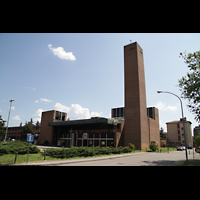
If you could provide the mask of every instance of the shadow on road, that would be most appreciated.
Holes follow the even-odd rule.
[[[140,166],[176,166],[181,163],[185,161],[185,160],[174,161],[166,160],[161,160],[157,161],[142,161],[146,164],[142,165]]]

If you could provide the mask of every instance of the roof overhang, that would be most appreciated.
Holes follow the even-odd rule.
[[[94,124],[113,124],[114,126],[114,121],[115,123],[114,119],[100,118],[91,118],[93,119],[88,119],[76,120],[64,121],[50,122],[49,121],[48,126],[70,126],[75,125],[73,126],[79,125]]]

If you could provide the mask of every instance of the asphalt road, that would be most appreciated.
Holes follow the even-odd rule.
[[[144,152],[132,154],[128,156],[125,157],[111,158],[103,160],[87,160],[86,162],[68,163],[62,164],[58,164],[58,166],[175,166],[180,163],[184,161],[185,161],[185,151],[171,151],[168,153],[162,153]],[[190,150],[190,155],[188,149],[188,157],[189,159],[193,159],[193,152],[194,151]],[[200,160],[200,155],[195,152],[194,155],[195,159],[196,159]]]

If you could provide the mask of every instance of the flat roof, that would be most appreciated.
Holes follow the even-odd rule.
[[[48,126],[64,126],[77,125],[92,124],[113,124],[114,126],[114,121],[115,121],[114,119],[100,118],[94,118],[90,119],[84,119],[78,120],[62,121],[50,122],[49,121]]]
[[[167,122],[165,123],[168,124],[176,124],[181,122],[183,121],[178,120],[180,121],[176,120],[175,121]],[[184,121],[184,123],[188,123],[192,124],[191,121]]]

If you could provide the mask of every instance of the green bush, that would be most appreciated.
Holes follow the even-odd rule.
[[[152,151],[156,151],[158,147],[159,146],[155,144],[157,143],[151,143],[149,147]]]
[[[18,152],[18,154],[26,154],[28,150],[28,144],[29,143],[20,141],[16,140],[18,141],[13,141],[6,143],[0,143],[0,155],[7,154],[16,154],[14,153]],[[30,154],[37,153],[40,151],[37,147],[30,143],[30,147],[29,152]]]
[[[112,154],[120,154],[120,149],[118,148],[112,148]]]
[[[131,149],[135,149],[135,145],[130,143],[128,145]]]
[[[72,147],[65,149],[64,147],[59,149],[54,148],[50,148],[46,150],[46,155],[53,156],[51,157],[63,158],[76,157],[78,156],[83,157],[83,156],[85,157],[97,155],[107,155],[112,153],[115,154],[125,153],[132,152],[133,150],[132,148],[128,147],[120,147],[116,148],[112,147],[98,147],[100,146],[94,147],[95,146],[90,147],[86,147],[80,146],[82,147],[76,147],[72,146]]]

